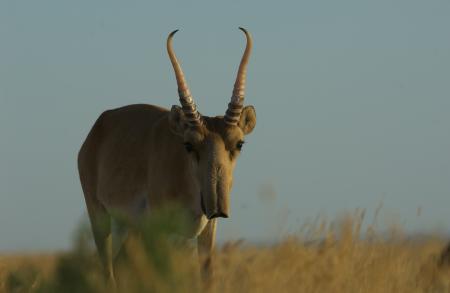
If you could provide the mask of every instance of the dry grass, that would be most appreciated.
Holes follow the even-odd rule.
[[[38,286],[42,279],[42,278],[49,279],[54,271],[55,264],[58,258],[58,254],[9,254],[7,255],[0,255],[0,292],[6,292],[14,290],[19,291],[26,292],[26,289],[35,288]]]
[[[439,258],[446,242],[438,237],[430,237],[419,239],[409,239],[400,233],[393,231],[379,235],[371,228],[361,233],[362,214],[356,214],[332,225],[324,223],[310,229],[302,235],[286,239],[281,243],[269,246],[256,246],[243,243],[229,243],[216,250],[214,283],[208,292],[450,292],[450,269],[446,266],[438,266]],[[0,291],[7,292],[106,292],[101,272],[92,251],[81,242],[73,252],[65,255],[17,256],[0,257]],[[201,285],[197,271],[198,267],[191,251],[173,245],[161,238],[151,243],[131,241],[126,246],[127,258],[119,268],[120,292],[200,292]],[[150,251],[155,247],[165,247],[160,251]]]

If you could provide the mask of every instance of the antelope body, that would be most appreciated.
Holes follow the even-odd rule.
[[[127,235],[127,227],[122,225],[115,216],[117,212],[133,221],[138,221],[141,216],[151,212],[170,200],[179,202],[188,215],[192,223],[192,229],[184,233],[189,239],[197,236],[199,255],[207,255],[203,267],[207,274],[214,243],[217,217],[229,217],[229,198],[236,160],[244,142],[244,136],[252,131],[256,123],[255,109],[251,106],[243,107],[246,69],[252,45],[251,35],[244,29],[240,28],[245,33],[247,45],[240,64],[231,100],[224,116],[208,117],[200,114],[192,98],[179,63],[172,49],[172,39],[176,31],[172,32],[167,39],[167,49],[176,77],[181,106],[174,106],[169,110],[157,106],[140,104],[123,107],[103,112],[95,123],[82,146],[78,156],[78,166],[80,179],[99,256],[110,278],[114,280],[113,263]]]

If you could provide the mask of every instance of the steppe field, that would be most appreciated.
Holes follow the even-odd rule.
[[[214,277],[206,291],[211,292],[450,292],[450,268],[442,258],[442,252],[447,245],[444,237],[434,236],[413,237],[403,234],[397,227],[379,234],[371,225],[362,232],[363,213],[357,213],[332,223],[318,221],[303,230],[299,235],[288,237],[279,243],[268,245],[249,244],[244,241],[223,244],[218,247],[215,254]],[[0,292],[108,292],[95,252],[92,246],[88,230],[82,228],[71,252],[44,254],[0,255]],[[151,238],[145,235],[138,241],[132,238],[127,242],[124,256],[117,269],[119,292],[201,292],[203,287],[200,281],[198,265],[192,248],[175,244],[162,237],[166,231],[160,227],[165,218],[159,218],[146,227],[152,234]]]

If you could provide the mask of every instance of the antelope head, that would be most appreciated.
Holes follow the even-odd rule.
[[[167,46],[168,54],[174,70],[178,86],[178,90],[181,106],[172,106],[169,118],[171,131],[182,138],[185,156],[189,160],[190,172],[200,193],[200,201],[201,209],[208,219],[219,217],[228,218],[230,206],[229,201],[233,180],[233,173],[237,159],[244,145],[244,136],[252,132],[256,124],[256,114],[253,106],[244,106],[244,100],[246,76],[246,70],[252,46],[252,37],[245,29],[239,28],[245,33],[247,44],[240,63],[230,102],[224,116],[209,117],[201,115],[198,111],[187,84],[181,67],[172,48],[172,38],[177,31],[172,32],[167,39]]]

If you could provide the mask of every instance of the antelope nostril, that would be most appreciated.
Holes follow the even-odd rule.
[[[216,213],[217,218],[218,217],[227,218],[229,217],[228,214],[227,214],[223,212],[220,212]]]
[[[223,212],[218,212],[214,214],[212,214],[212,215],[208,217],[208,219],[212,219],[220,217],[223,218],[227,218],[229,217],[228,214],[227,214]]]

